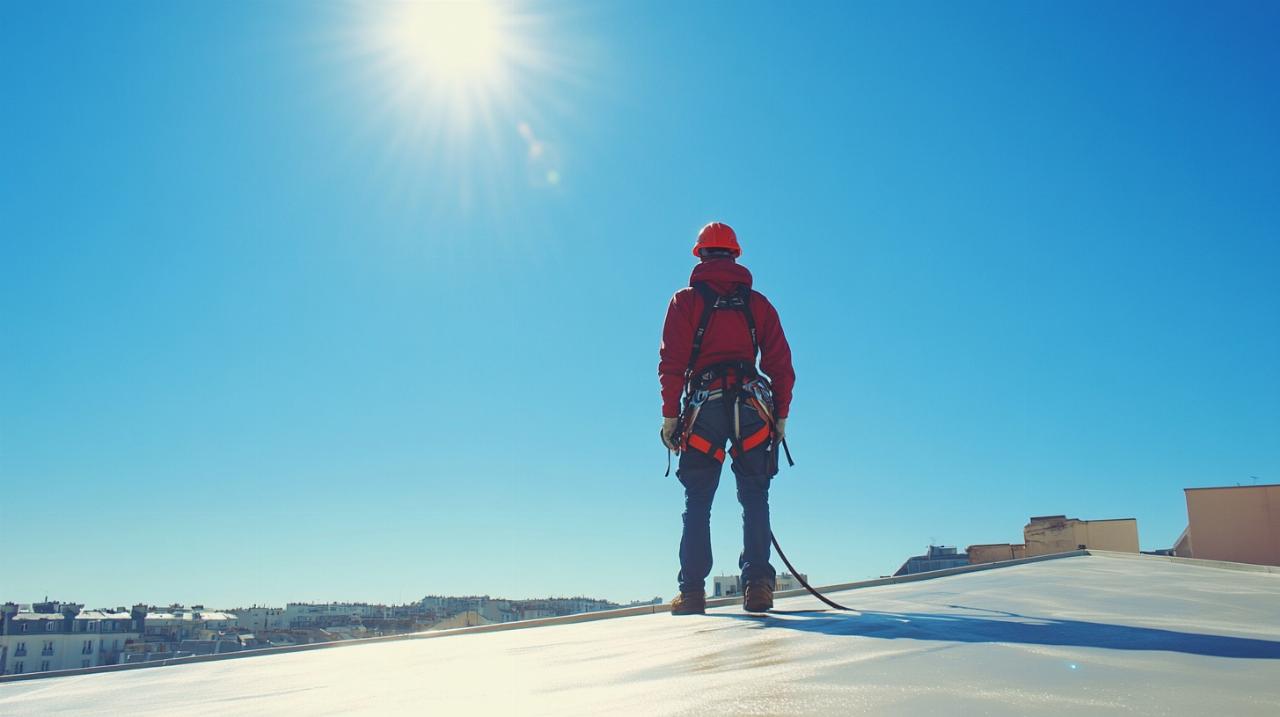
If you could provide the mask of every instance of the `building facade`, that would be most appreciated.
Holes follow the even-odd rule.
[[[969,564],[973,565],[1019,559],[1026,556],[1026,544],[1018,544],[1000,543],[998,544],[989,544],[969,545],[966,551],[969,557]]]
[[[1135,553],[1140,552],[1136,519],[1081,520],[1060,515],[1032,517],[1024,528],[1025,554],[1028,557],[1069,552],[1082,549],[1092,549]]]
[[[236,616],[236,627],[255,632],[264,632],[270,630],[279,630],[288,629],[284,608],[260,607],[232,609],[228,612]]]
[[[391,610],[388,606],[363,603],[287,603],[284,612],[284,621],[289,628],[297,629],[346,625],[359,623],[363,619],[389,619],[393,617]]]
[[[199,639],[207,639],[209,633],[221,633],[237,625],[237,616],[233,614],[206,610],[201,606],[186,608],[179,605],[174,605],[166,608],[154,608],[147,613],[144,632],[144,639],[154,642],[180,643],[184,640]]]
[[[1172,552],[1177,556],[1265,565],[1280,565],[1280,484],[1265,485],[1198,488],[1185,489],[1188,518],[1188,527],[1179,538]]]
[[[145,619],[145,607],[139,606],[127,612],[121,608],[116,611],[86,610],[79,604],[48,602],[35,604],[24,610],[15,603],[6,603],[0,610],[0,674],[23,674],[118,664],[128,646],[140,641]]]

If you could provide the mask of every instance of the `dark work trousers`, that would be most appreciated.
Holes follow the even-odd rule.
[[[722,463],[715,454],[717,450],[730,451],[726,443],[736,447],[766,424],[753,407],[740,400],[738,404],[738,426],[736,436],[733,404],[717,397],[704,403],[695,421],[693,435],[705,439],[706,444],[692,437],[690,447],[680,454],[677,475],[685,490],[685,508],[679,554],[681,569],[677,581],[682,592],[703,590],[713,562],[710,534],[710,511],[721,473]],[[770,483],[778,468],[776,452],[768,439],[738,456],[728,455],[736,478],[738,499],[743,509],[743,549],[739,561],[743,587],[751,580],[767,579],[771,586],[775,583],[775,569],[769,564],[771,533],[768,499]],[[706,447],[709,443],[709,450],[699,450],[694,444]]]

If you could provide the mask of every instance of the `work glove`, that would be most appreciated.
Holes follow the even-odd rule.
[[[661,439],[664,445],[670,450],[678,452],[678,447],[675,442],[675,438],[674,434],[676,429],[677,417],[664,417],[660,433]]]
[[[775,419],[776,442],[781,443],[786,437],[786,427],[787,419],[785,418]]]

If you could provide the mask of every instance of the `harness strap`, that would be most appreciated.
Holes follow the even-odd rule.
[[[716,308],[717,295],[704,282],[696,282],[691,285],[702,295],[704,306],[693,339],[688,365],[686,369],[686,376],[691,375],[700,354],[703,340],[712,315]]]
[[[771,427],[767,424],[761,427],[758,431],[742,440],[740,445],[733,447],[730,452],[731,456],[736,457],[750,451],[763,443],[769,439],[772,433]]]
[[[747,324],[753,347],[752,364],[760,351],[756,326],[750,307],[750,288],[740,284],[733,294],[723,296],[718,294],[704,282],[695,282],[690,285],[702,296],[704,306],[693,339],[686,375],[691,375],[700,356],[703,340],[712,315],[717,310],[734,310],[742,313]]]
[[[743,286],[738,291],[744,295],[742,308],[742,312],[748,326],[753,346],[752,362],[754,363],[760,352],[756,326],[749,304],[750,294],[750,290]]]
[[[724,448],[713,447],[711,443],[705,438],[696,434],[690,434],[688,441],[688,446],[697,450],[710,456],[718,462],[723,463],[725,456]]]

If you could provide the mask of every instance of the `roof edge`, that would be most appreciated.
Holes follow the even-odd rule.
[[[1271,484],[1259,484],[1243,485],[1221,486],[1206,486],[1183,488],[1184,492],[1194,491],[1217,490],[1227,490],[1257,488],[1273,488],[1280,487],[1280,483],[1275,483]]]
[[[1234,571],[1268,573],[1280,575],[1280,566],[1265,565],[1206,559],[1202,558],[1191,558],[1175,556],[1157,555],[1097,550],[1089,549],[1087,553],[1101,557],[1137,560],[1157,560],[1194,566]]]
[[[505,631],[670,612],[670,603],[577,614],[573,615],[406,634],[269,648],[132,663],[63,670],[0,676],[0,683],[94,674],[127,670],[170,666],[334,648],[373,643],[439,638],[468,634]],[[820,592],[833,592],[928,580],[960,574],[990,570],[1058,559],[1091,555],[1089,549],[938,570],[906,575],[814,587]],[[707,607],[718,607],[741,603],[741,597],[707,599]],[[776,592],[775,597],[781,598],[805,595],[808,591],[801,589]]]

